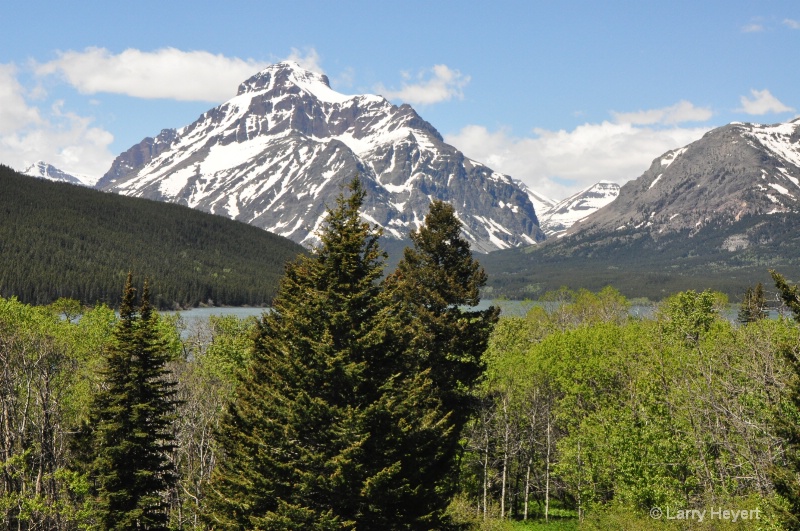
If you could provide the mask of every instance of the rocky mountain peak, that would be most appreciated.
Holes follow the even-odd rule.
[[[331,89],[329,80],[326,75],[304,69],[296,62],[287,61],[272,65],[261,71],[239,85],[238,95],[278,90],[285,93],[295,91],[299,89],[314,95],[323,95],[329,98],[334,94],[336,100],[342,101],[350,97],[336,93]]]
[[[630,230],[645,231],[655,236],[686,230],[691,234],[706,226],[731,224],[747,216],[800,211],[800,121],[768,125],[744,123],[733,123],[710,131],[697,141],[656,158],[643,176],[622,186],[617,200],[588,218],[578,227],[573,227],[572,231],[613,231]]]
[[[243,82],[236,97],[206,112],[191,125],[144,140],[119,156],[97,187],[124,194],[178,203],[247,222],[300,242],[311,243],[326,214],[326,206],[339,193],[341,184],[360,174],[369,193],[361,217],[382,227],[387,238],[403,239],[420,226],[431,200],[438,199],[451,203],[464,224],[464,232],[475,250],[483,252],[535,243],[543,238],[531,200],[510,178],[467,158],[452,146],[445,144],[441,135],[408,105],[396,106],[377,95],[343,95],[331,89],[327,78],[288,62],[271,66]]]
[[[620,187],[617,183],[603,180],[555,204],[540,214],[540,225],[548,236],[558,235],[578,224],[592,214],[612,202],[619,195]]]

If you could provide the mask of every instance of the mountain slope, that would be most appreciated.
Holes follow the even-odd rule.
[[[242,83],[236,97],[202,115],[196,122],[177,130],[164,130],[156,138],[148,138],[119,156],[96,187],[126,195],[178,203],[249,223],[300,242],[312,242],[325,214],[325,204],[332,201],[343,183],[359,173],[368,191],[362,217],[383,227],[387,238],[402,239],[420,225],[432,198],[452,203],[474,250],[484,252],[534,243],[543,239],[531,200],[509,178],[465,157],[461,152],[443,142],[441,135],[408,105],[394,106],[382,97],[369,95],[345,96],[330,89],[327,77],[304,70],[292,62],[273,65]]]
[[[127,271],[132,271],[139,282],[149,277],[154,302],[162,307],[189,306],[210,302],[221,305],[267,305],[274,295],[286,261],[303,251],[293,242],[247,225],[179,206],[103,193],[83,187],[30,178],[0,164],[0,297],[15,296],[27,303],[46,304],[60,297],[78,298],[86,303],[102,302],[117,305]]]
[[[540,225],[548,237],[562,233],[613,201],[619,194],[620,188],[618,184],[606,181],[601,181],[553,205],[539,214]]]
[[[622,187],[617,200],[588,218],[572,231],[611,232],[625,228],[643,231],[656,237],[661,234],[683,230],[696,231],[705,225],[717,223],[730,224],[743,216],[793,212],[798,212],[800,195],[800,119],[792,122],[770,125],[735,123],[710,131],[699,140],[683,148],[671,151],[654,160],[650,168],[640,177]]]
[[[618,198],[571,228],[565,237],[549,239],[544,245],[489,254],[483,261],[496,294],[529,296],[564,285],[596,289],[611,283],[628,295],[658,298],[678,290],[714,288],[727,292],[734,300],[756,282],[770,283],[768,268],[777,268],[795,280],[800,276],[800,119],[789,123],[768,125],[734,123],[708,132],[702,139],[657,158],[643,175],[621,187]]]

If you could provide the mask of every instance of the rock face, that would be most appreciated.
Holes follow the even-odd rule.
[[[396,106],[381,97],[370,95],[346,96],[331,90],[326,76],[307,71],[292,63],[277,63],[240,84],[237,97],[203,114],[196,122],[177,130],[164,130],[155,138],[147,138],[118,157],[96,187],[122,194],[178,203],[246,222],[302,243],[312,243],[325,215],[325,208],[341,190],[341,185],[359,174],[369,192],[361,217],[382,227],[388,238],[402,239],[421,224],[431,199],[441,199],[452,204],[475,251],[485,252],[535,243],[544,239],[532,202],[511,178],[467,158],[455,148],[444,143],[440,134],[408,105]]]
[[[725,227],[747,216],[799,212],[800,203],[800,118],[791,122],[769,125],[735,123],[710,131],[699,140],[682,148],[671,151],[654,160],[651,166],[641,177],[624,185],[620,190],[618,198],[571,229],[569,234],[637,230],[654,236],[688,230],[689,236],[706,226]],[[746,242],[735,238],[726,245],[740,248]]]

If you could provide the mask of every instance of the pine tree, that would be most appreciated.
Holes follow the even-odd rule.
[[[335,208],[329,209],[318,247],[310,257],[300,257],[287,268],[271,313],[265,315],[259,323],[252,363],[237,389],[235,400],[222,419],[216,437],[223,454],[210,482],[205,519],[210,526],[227,529],[319,530],[365,528],[359,522],[366,508],[362,491],[382,459],[371,459],[365,450],[375,426],[377,404],[383,391],[387,372],[394,365],[382,335],[380,285],[385,255],[378,246],[379,231],[360,220],[358,211],[366,194],[358,178],[348,186],[349,196],[340,195]]]
[[[755,288],[748,287],[741,303],[737,318],[738,322],[745,324],[766,318],[768,315],[768,311],[766,308],[766,300],[762,283],[759,282]]]
[[[377,244],[380,232],[361,221],[359,211],[366,193],[357,178],[328,213],[318,249],[288,266],[271,313],[260,320],[251,365],[238,386],[235,399],[223,417],[216,435],[221,454],[207,493],[205,519],[209,526],[224,529],[441,529],[445,523],[443,513],[453,492],[460,432],[470,412],[470,390],[482,371],[481,357],[498,310],[466,311],[458,306],[477,304],[486,276],[472,257],[451,207],[435,202],[423,228],[412,236],[416,247],[408,251],[397,272],[381,282],[385,256]]]
[[[103,374],[104,388],[96,398],[88,429],[88,438],[92,444],[88,469],[95,486],[98,520],[102,529],[167,529],[168,505],[164,496],[176,480],[167,456],[173,448],[171,425],[175,407],[173,383],[168,380],[169,351],[159,337],[157,329],[157,316],[150,307],[148,286],[145,282],[139,309],[135,309],[136,293],[129,273],[124,289],[120,309],[120,320],[114,332],[115,341],[108,353]]]
[[[462,431],[475,406],[472,389],[484,370],[482,357],[492,330],[498,319],[499,309],[471,310],[463,307],[475,307],[480,301],[480,288],[485,285],[487,278],[484,271],[472,256],[468,243],[461,234],[461,224],[455,215],[453,207],[440,201],[434,201],[422,227],[411,234],[413,247],[406,249],[397,269],[387,280],[386,294],[393,302],[395,315],[402,324],[402,347],[414,371],[427,376],[434,391],[433,401],[428,400],[429,407],[418,409],[420,428],[419,438],[425,441],[424,451],[413,452],[410,456],[414,462],[406,467],[415,490],[406,503],[431,529],[442,524],[442,515],[457,487],[458,461]]]

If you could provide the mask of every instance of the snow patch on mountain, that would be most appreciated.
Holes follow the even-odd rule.
[[[736,122],[710,131],[700,139],[682,148],[668,152],[654,160],[650,168],[639,177],[622,187],[617,200],[591,216],[570,232],[587,231],[593,234],[623,230],[646,231],[655,236],[686,230],[688,238],[706,226],[725,227],[747,216],[758,216],[800,211],[800,127],[800,119],[791,122],[768,125]]]
[[[545,212],[557,204],[557,201],[553,200],[533,190],[520,180],[513,179],[513,181],[521,190],[527,194],[536,211],[538,217],[540,216]]]
[[[610,203],[619,195],[620,185],[607,181],[601,181],[555,204],[540,215],[541,227],[549,237],[563,233],[574,225]]]
[[[20,173],[30,176],[58,182],[65,182],[78,185],[87,186],[92,186],[96,183],[98,179],[84,174],[66,172],[44,161],[38,161],[24,168]]]

